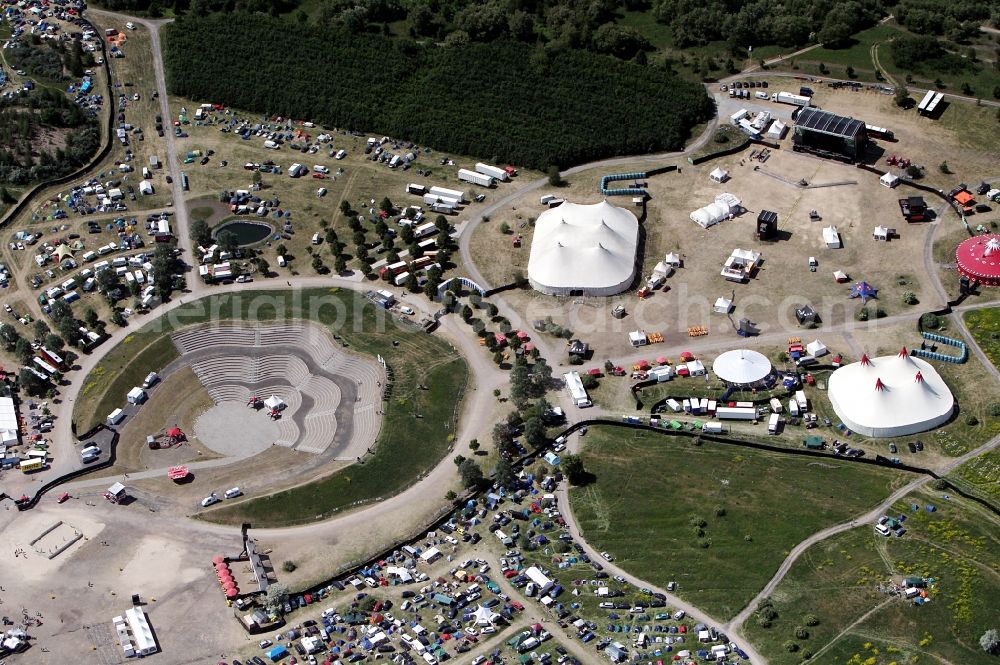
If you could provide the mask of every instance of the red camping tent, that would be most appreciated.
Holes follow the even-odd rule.
[[[214,565],[223,564],[225,563],[225,558],[221,555],[217,555],[213,557],[212,561]]]

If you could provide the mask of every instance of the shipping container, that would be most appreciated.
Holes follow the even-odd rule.
[[[499,181],[505,181],[509,180],[509,174],[505,169],[479,162],[481,163],[475,163],[474,170],[479,173],[493,178]]]
[[[490,188],[496,186],[496,180],[491,176],[465,169],[459,169],[458,175],[459,180],[481,186]]]

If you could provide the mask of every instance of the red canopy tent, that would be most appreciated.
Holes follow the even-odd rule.
[[[601,376],[602,372],[599,368],[593,368],[587,371],[589,375],[597,377]]]
[[[223,564],[225,563],[225,558],[221,555],[217,555],[213,557],[212,561],[214,565]]]
[[[535,349],[535,345],[533,343],[529,342],[524,344],[522,348],[526,351],[532,351]]]
[[[234,598],[239,595],[239,592],[237,588],[234,588],[226,590],[225,594],[227,598]]]
[[[681,353],[680,357],[682,361],[687,362],[692,360],[696,357],[689,351],[685,351]]]
[[[667,357],[656,357],[656,362],[661,365],[664,365],[669,364],[669,359],[665,358]]]
[[[523,331],[517,331],[516,335],[519,339],[524,340],[529,338],[529,334]]]

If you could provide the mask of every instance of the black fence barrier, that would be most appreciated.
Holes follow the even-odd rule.
[[[39,500],[48,492],[58,486],[92,473],[109,468],[114,465],[116,458],[116,449],[120,434],[117,431],[103,424],[99,424],[78,440],[82,442],[87,440],[104,430],[112,431],[112,438],[108,445],[109,449],[109,456],[107,460],[75,470],[54,479],[45,484],[31,497],[26,501],[17,500],[15,503],[19,511],[28,510],[36,506]]]

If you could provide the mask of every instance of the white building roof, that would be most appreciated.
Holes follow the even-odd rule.
[[[841,243],[839,233],[834,225],[823,228],[823,235],[824,241],[828,246],[836,248],[840,246]]]
[[[839,368],[830,377],[828,385],[829,396],[835,411],[848,428],[863,435],[873,437],[890,437],[907,435],[932,429],[945,422],[951,417],[954,407],[954,399],[950,390],[933,366],[921,359],[907,355],[905,349],[896,356],[886,356],[870,359],[866,355],[858,362]]]
[[[635,258],[638,240],[638,220],[632,212],[604,201],[587,206],[566,201],[561,206],[544,211],[536,222],[528,266],[529,281],[536,290],[551,295],[568,295],[574,291],[582,291],[588,295],[614,295],[628,287],[635,275]]]
[[[725,352],[716,358],[712,367],[713,373],[727,383],[746,385],[756,383],[762,380],[770,374],[772,367],[771,362],[761,353],[747,349],[739,349]]]

